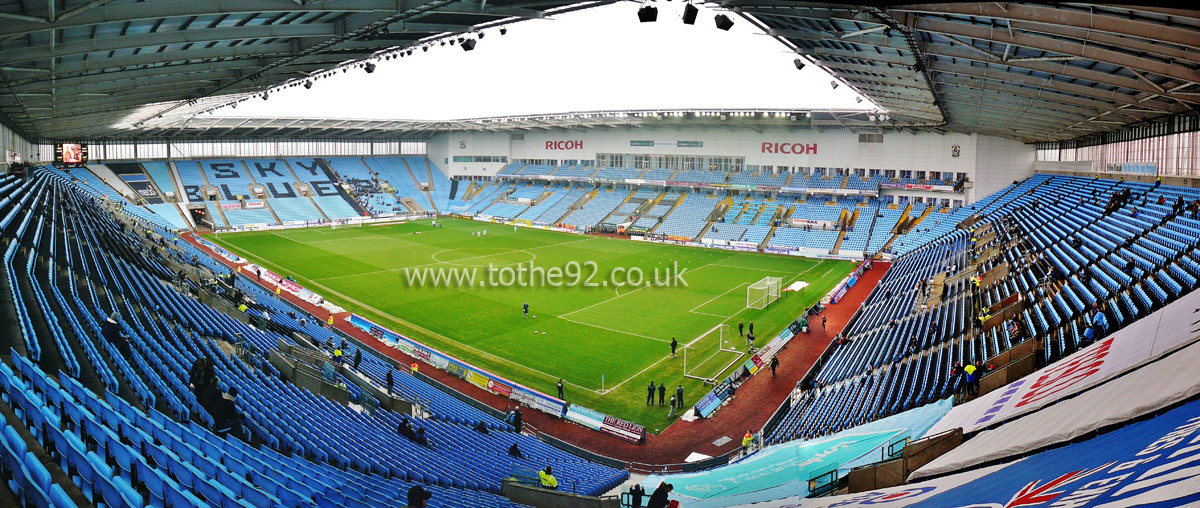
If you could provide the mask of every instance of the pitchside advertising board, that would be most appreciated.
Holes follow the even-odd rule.
[[[349,323],[388,343],[410,356],[434,367],[446,371],[479,387],[490,392],[510,399],[519,404],[559,417],[563,417],[567,407],[563,401],[511,382],[430,348],[376,324],[360,316],[352,314]]]
[[[1200,305],[1200,292],[1193,292],[1116,333],[1050,366],[956,408],[929,430],[929,435],[961,427],[966,434],[1035,410],[1069,395],[1079,392],[1115,377],[1193,342],[1196,333],[1200,331],[1193,322]]]
[[[582,406],[571,404],[567,408],[565,419],[591,429],[635,443],[641,443],[645,436],[645,428],[640,425],[613,417]]]

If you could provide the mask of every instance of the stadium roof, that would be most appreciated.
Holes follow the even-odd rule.
[[[141,129],[115,130],[111,132],[112,139],[131,140],[141,139],[218,138],[271,139],[280,138],[365,139],[425,139],[439,132],[459,131],[488,132],[521,132],[559,130],[600,130],[688,126],[761,131],[765,128],[784,128],[847,129],[864,132],[878,132],[891,125],[885,121],[886,116],[865,110],[784,110],[744,109],[740,110],[644,110],[598,111],[463,119],[442,121],[326,118],[299,118],[217,117],[208,115],[161,122]]]
[[[999,135],[1033,142],[1070,139],[1195,109],[1200,99],[1200,10],[1071,3],[1048,5],[997,2],[909,4],[882,7],[775,0],[723,0],[719,3],[757,20],[770,33],[900,119],[942,125],[951,130]]]
[[[299,86],[304,80],[389,53],[462,36],[478,29],[612,3],[608,0],[577,3],[553,0],[210,0],[54,0],[43,3],[24,0],[0,0],[0,119],[35,140],[128,136],[143,128],[156,137],[185,124],[223,129],[229,120],[195,118],[195,114],[282,86]],[[978,132],[1036,142],[1069,139],[1188,111],[1200,104],[1200,10],[1087,4],[956,3],[873,6],[781,0],[719,0],[715,3],[737,12],[890,112],[889,124],[936,131]],[[353,120],[290,120],[289,135],[309,136],[345,130]],[[485,123],[479,119],[450,122],[382,122],[383,129],[416,129]],[[240,119],[251,123],[283,120]]]

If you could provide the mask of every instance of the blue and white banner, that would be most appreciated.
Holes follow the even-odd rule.
[[[1006,508],[1029,507],[1054,508],[1117,508],[1194,506],[1200,502],[1200,401],[1194,401],[1167,413],[1082,442],[1044,452],[1021,460],[912,484],[862,493],[816,499],[801,499],[797,496],[768,502],[738,505],[747,508]]]
[[[968,507],[995,507],[1002,508],[1034,506],[1084,508],[1090,507],[1105,508],[1148,506],[1179,506],[1200,503],[1200,401],[1194,401],[1160,416],[1119,429],[1089,440],[1044,452],[933,497],[914,506],[932,508]]]
[[[838,470],[840,476],[856,465],[878,461],[891,445],[920,435],[949,410],[951,402],[946,400],[853,428],[827,437],[805,441],[796,441],[768,447],[738,462],[703,472],[649,477],[641,484],[650,492],[663,480],[674,485],[673,497],[689,508],[710,508],[783,499],[807,490],[808,482]]]

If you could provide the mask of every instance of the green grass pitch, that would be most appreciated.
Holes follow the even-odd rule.
[[[557,379],[564,379],[566,400],[642,424],[655,433],[669,426],[666,408],[644,406],[647,384],[667,382],[669,395],[682,383],[689,406],[708,391],[702,382],[683,376],[683,355],[670,359],[669,342],[676,337],[682,346],[701,336],[689,354],[689,369],[706,377],[715,376],[738,355],[717,351],[716,334],[705,334],[721,323],[729,324],[730,344],[744,350],[744,341],[736,337],[738,321],[754,322],[760,347],[828,291],[854,267],[848,262],[687,247],[522,228],[469,220],[441,219],[444,227],[435,229],[429,220],[382,226],[319,228],[222,234],[207,237],[230,250],[288,276],[351,311],[441,351],[528,386],[554,395]],[[540,268],[567,268],[572,261],[581,265],[580,278],[591,276],[596,286],[524,287],[477,286],[489,263],[498,268],[530,262]],[[768,275],[811,283],[801,292],[783,293],[779,301],[762,310],[746,309],[746,287]],[[604,286],[613,268],[638,268],[651,282],[674,264],[685,269],[681,277],[688,286]],[[476,287],[411,285],[409,269],[479,269]],[[531,318],[522,318],[521,305],[529,302]],[[486,237],[471,234],[487,229]]]

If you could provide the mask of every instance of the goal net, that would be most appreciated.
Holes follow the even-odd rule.
[[[754,309],[763,309],[778,299],[781,291],[782,277],[764,277],[747,288],[747,300],[746,307]]]
[[[689,378],[698,379],[706,383],[711,384],[731,367],[741,361],[746,352],[737,349],[736,336],[731,335],[729,324],[720,324],[682,346],[684,375]]]

